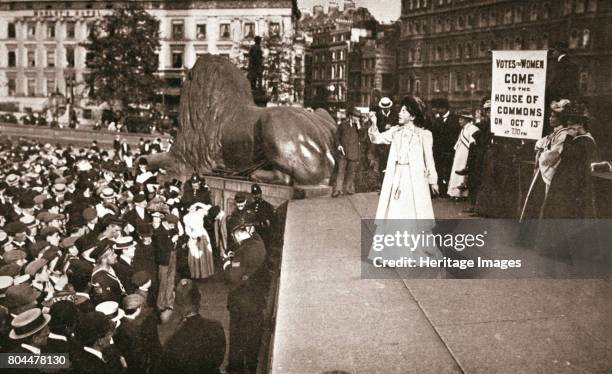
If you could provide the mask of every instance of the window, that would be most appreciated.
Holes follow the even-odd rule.
[[[27,94],[32,97],[36,95],[35,89],[36,83],[35,79],[28,79],[27,82]]]
[[[8,54],[8,67],[15,67],[16,65],[16,52],[14,51],[9,51]]]
[[[442,53],[442,48],[439,46],[438,45],[435,49],[434,59],[435,61],[439,61],[441,59]]]
[[[588,72],[585,71],[580,73],[579,83],[580,91],[583,93],[587,93],[588,91],[589,81],[589,77]]]
[[[463,55],[463,48],[462,44],[458,44],[457,47],[456,54],[455,58],[459,60],[462,59]]]
[[[488,17],[487,13],[484,12],[480,14],[480,21],[479,26],[482,27],[487,27],[488,25]]]
[[[280,24],[275,22],[274,22],[270,24],[270,33],[272,36],[276,36],[280,35]]]
[[[542,7],[542,18],[544,19],[548,19],[550,16],[550,4],[547,2],[545,2]]]
[[[597,0],[588,0],[587,9],[590,12],[595,12],[597,9]]]
[[[575,8],[575,12],[579,14],[585,12],[585,4],[586,0],[576,0]]]
[[[517,6],[514,11],[514,22],[517,23],[521,23],[523,18],[523,9],[521,6]]]
[[[230,25],[226,23],[220,25],[220,38],[223,39],[229,39],[230,37]]]
[[[452,55],[451,47],[448,45],[445,46],[444,59],[446,60],[450,60]]]
[[[530,7],[530,21],[536,21],[538,17],[538,5],[536,4],[532,4]]]
[[[245,25],[244,34],[245,38],[254,38],[255,36],[255,23],[249,22],[247,23],[245,23]]]
[[[583,31],[582,48],[588,48],[590,45],[590,30],[588,29],[584,29]]]
[[[542,49],[548,49],[549,45],[549,39],[548,34],[544,33],[542,37]]]
[[[531,36],[529,40],[529,46],[528,46],[530,50],[534,50],[537,49],[537,41],[535,36]]]
[[[433,88],[434,92],[438,93],[439,92],[440,92],[439,80],[436,78],[434,78],[433,81]]]
[[[420,88],[421,84],[420,80],[416,80],[415,83],[415,94],[419,94],[420,92]]]
[[[184,37],[184,25],[182,21],[173,21],[172,24],[172,39],[175,40],[182,40]]]
[[[579,47],[581,40],[581,36],[577,29],[572,29],[570,34],[569,43],[569,48],[571,49],[575,49]]]
[[[50,67],[55,67],[55,51],[53,50],[49,50],[46,52],[47,66]]]
[[[463,16],[459,16],[458,18],[457,25],[457,29],[461,30],[462,29],[463,29],[465,25],[464,21],[464,17]]]
[[[52,23],[47,24],[47,29],[46,36],[48,39],[55,38],[55,23],[51,22]]]
[[[55,79],[49,78],[48,78],[46,82],[47,92],[46,90],[48,96],[49,95],[56,91],[55,84]]]
[[[512,22],[513,12],[512,8],[509,7],[505,10],[504,15],[504,24],[511,24]]]
[[[523,46],[523,42],[522,37],[516,37],[514,41],[514,49],[517,50],[521,50]]]
[[[479,57],[483,57],[486,56],[487,52],[486,42],[482,41],[479,44]]]
[[[27,51],[27,66],[30,67],[35,67],[36,65],[35,51],[33,50],[29,51]]]
[[[16,93],[16,80],[12,78],[10,79],[8,79],[8,95],[10,96],[14,96]]]
[[[9,23],[8,26],[8,38],[12,39],[16,38],[15,24],[13,23]]]
[[[497,22],[497,16],[495,11],[493,9],[490,13],[489,18],[489,26],[492,27],[496,26]]]
[[[34,39],[36,34],[36,24],[32,22],[31,22],[27,24],[27,38],[30,39]]]
[[[206,24],[197,24],[196,27],[196,38],[199,40],[204,40],[208,37],[207,36]]]
[[[471,44],[467,44],[466,47],[465,52],[466,50],[465,57],[467,59],[471,59],[472,57],[473,48]]]
[[[563,15],[568,15],[572,13],[572,4],[573,0],[565,0],[564,2]]]
[[[172,54],[172,68],[178,69],[183,68],[183,53],[180,51],[173,51]]]
[[[69,67],[74,67],[75,65],[75,52],[74,47],[66,47],[66,66]]]
[[[75,38],[75,22],[68,22],[66,25],[66,37],[70,39]]]

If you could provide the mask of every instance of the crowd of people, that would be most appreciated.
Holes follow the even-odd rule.
[[[143,155],[163,151],[157,141],[132,149],[119,137],[112,149],[102,149],[95,141],[87,148],[46,144],[25,140],[2,142],[0,153],[0,351],[16,353],[69,353],[70,367],[59,372],[89,373],[220,373],[226,350],[226,334],[220,322],[202,317],[199,312],[202,296],[199,285],[214,277],[225,279],[228,289],[227,304],[230,316],[228,373],[241,373],[256,370],[263,327],[264,309],[271,276],[270,248],[274,242],[275,208],[263,199],[261,187],[254,183],[250,194],[238,192],[235,197],[235,209],[228,214],[214,202],[204,177],[194,174],[184,184],[175,178],[161,183],[165,170],[151,167]]]

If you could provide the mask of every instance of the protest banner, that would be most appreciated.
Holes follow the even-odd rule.
[[[491,131],[497,136],[525,139],[539,139],[542,135],[544,119],[547,55],[547,50],[534,50],[530,51],[493,51],[492,74],[491,119]]]

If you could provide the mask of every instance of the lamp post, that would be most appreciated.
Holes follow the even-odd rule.
[[[327,88],[329,92],[328,101],[328,108],[330,112],[332,108],[331,104],[331,101],[333,98],[336,88],[334,84],[332,82]]]
[[[473,116],[474,114],[474,101],[473,103],[474,96],[474,92],[476,87],[474,83],[470,83],[470,102],[471,112]]]

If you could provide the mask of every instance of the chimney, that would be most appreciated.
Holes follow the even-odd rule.
[[[324,14],[324,10],[323,6],[319,5],[313,7],[313,15],[316,16]]]
[[[350,9],[354,9],[356,6],[354,1],[352,0],[344,0],[343,6],[344,8],[344,10]]]
[[[328,13],[332,13],[334,11],[339,11],[339,6],[337,2],[335,1],[330,0],[328,3]]]
[[[301,8],[299,9],[301,14],[303,15],[301,16],[310,16],[311,14],[311,13],[310,9],[306,8]]]

